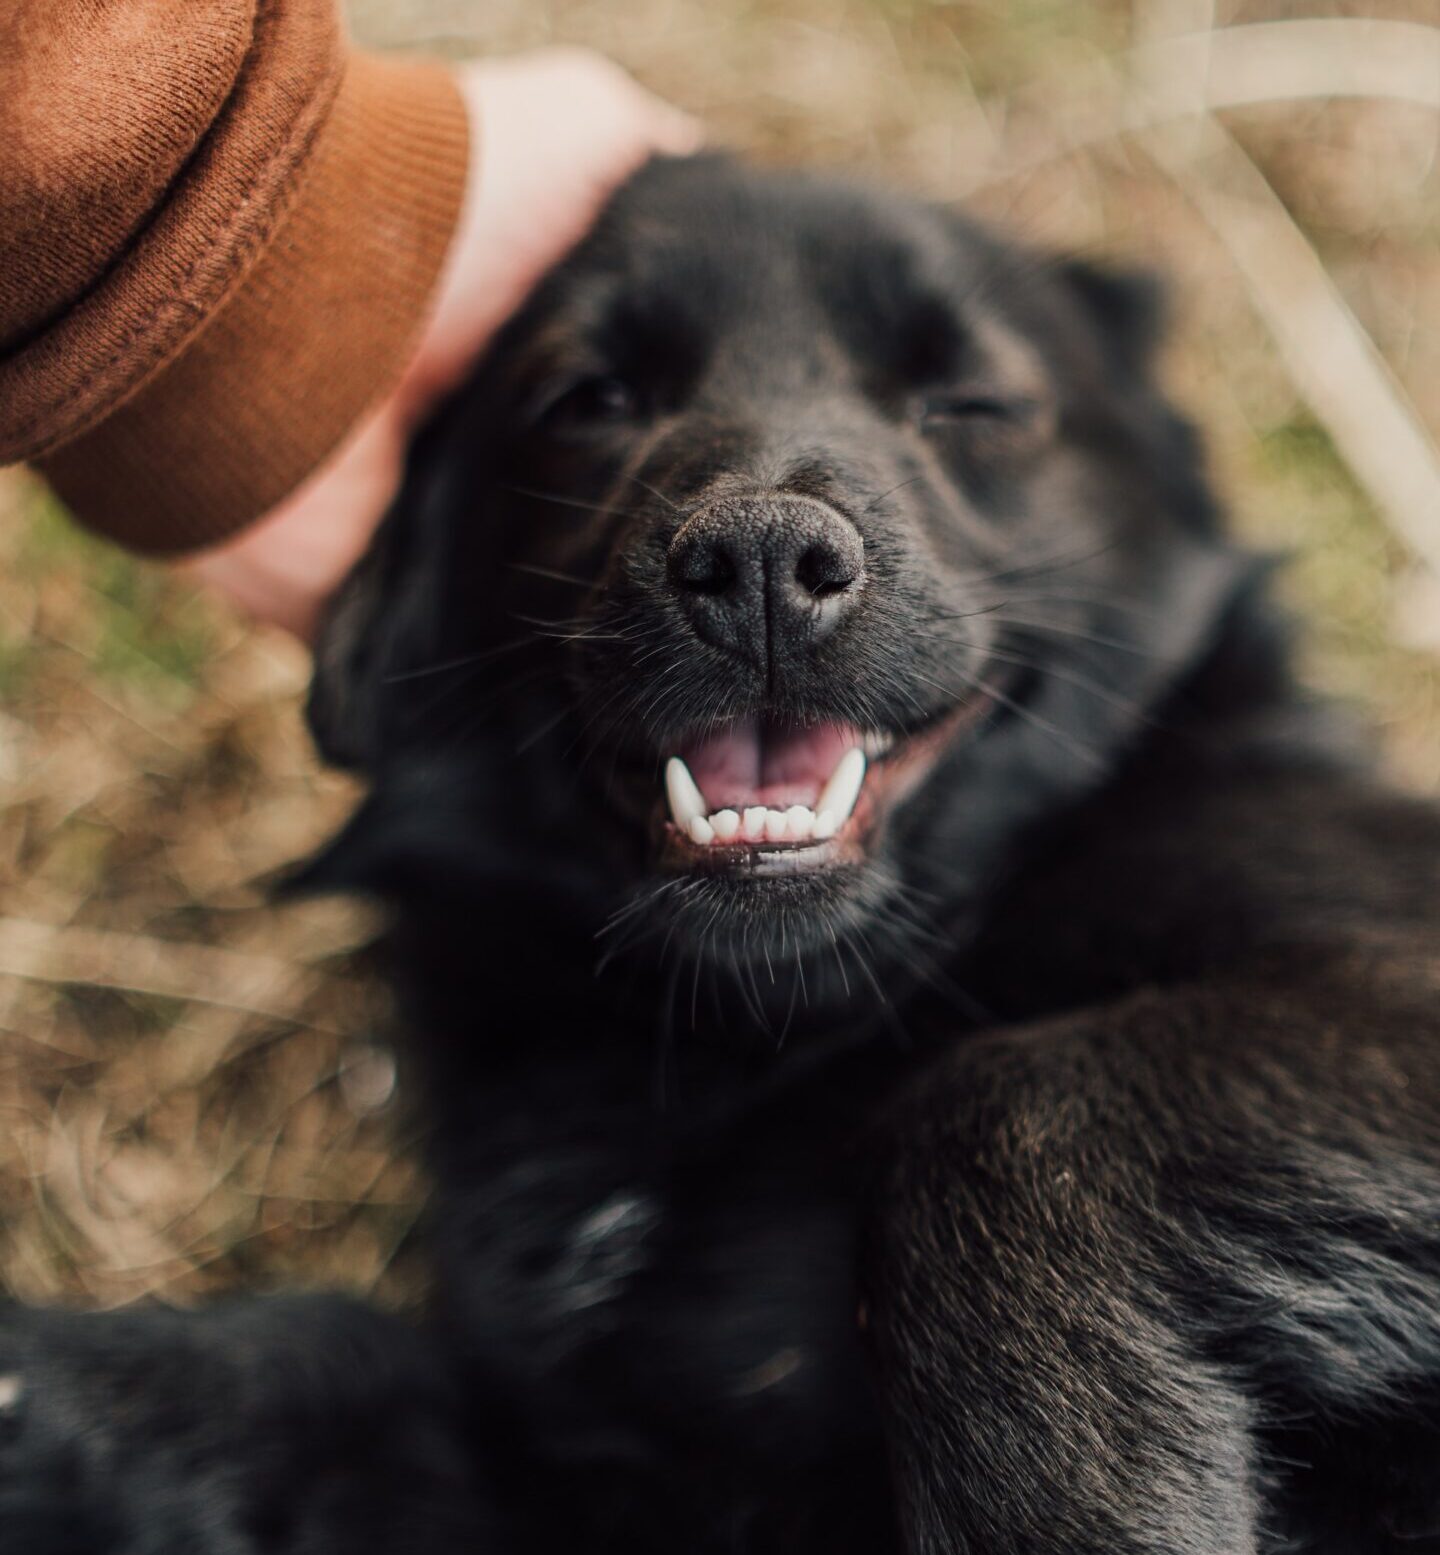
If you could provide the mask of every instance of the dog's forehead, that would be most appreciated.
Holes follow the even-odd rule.
[[[784,311],[791,316],[797,301],[825,306],[833,315],[897,313],[918,299],[955,302],[978,290],[994,251],[974,230],[915,199],[822,176],[759,171],[718,157],[653,162],[616,195],[592,241],[577,257],[576,280],[604,278],[609,296],[673,315],[693,314],[718,327]]]

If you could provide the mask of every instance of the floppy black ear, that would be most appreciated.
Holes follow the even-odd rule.
[[[1063,261],[1058,268],[1060,279],[1095,327],[1111,362],[1137,374],[1147,370],[1165,333],[1170,315],[1165,287],[1157,276],[1144,270],[1095,263],[1088,260],[1072,259]]]
[[[408,457],[401,487],[367,551],[332,600],[318,634],[306,717],[321,754],[334,765],[373,773],[404,716],[408,702],[400,676],[436,661],[439,654],[442,586],[447,573],[451,529],[442,521],[447,502],[453,506],[461,461],[444,456],[457,442],[464,406],[459,398],[443,408],[418,435]]]
[[[331,601],[318,635],[311,686],[306,710],[311,732],[324,759],[337,766],[372,772],[384,747],[389,714],[384,693],[386,680],[413,652],[412,642],[425,616],[426,573],[406,554],[412,551],[405,507],[398,505],[387,514],[370,547]]]

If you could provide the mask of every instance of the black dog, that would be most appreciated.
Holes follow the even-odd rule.
[[[966,1552],[993,1555],[1174,1555],[1440,1549],[1440,811],[1379,787],[1329,716],[1294,691],[1260,567],[1221,537],[1194,438],[1154,387],[1157,299],[1148,283],[1016,251],[950,214],[823,180],[758,174],[708,159],[651,165],[511,324],[472,383],[423,434],[398,506],[336,609],[319,661],[312,718],[324,751],[370,776],[372,796],[308,882],[384,896],[434,1125],[438,1312],[421,1333],[339,1300],[245,1304],[197,1317],[11,1318],[0,1417],[0,1527],[25,1551]]]

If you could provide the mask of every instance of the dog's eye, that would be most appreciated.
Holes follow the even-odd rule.
[[[1026,400],[1005,398],[997,394],[981,392],[957,392],[924,396],[915,407],[920,424],[948,424],[967,420],[997,422],[1023,421],[1033,406]]]
[[[1012,462],[1038,452],[1055,429],[1055,413],[1045,399],[1017,393],[999,392],[986,388],[935,392],[921,398],[916,405],[916,425],[924,437],[967,466]]]
[[[580,379],[561,389],[541,411],[540,421],[549,427],[580,429],[590,426],[632,419],[639,411],[639,398],[634,389],[621,378],[611,375],[594,375]]]

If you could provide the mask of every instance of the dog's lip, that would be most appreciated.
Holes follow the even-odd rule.
[[[776,879],[823,872],[863,864],[883,820],[919,787],[946,749],[966,731],[978,725],[1001,699],[996,692],[976,688],[969,696],[909,732],[869,741],[883,746],[869,761],[853,810],[835,834],[821,841],[695,841],[674,822],[663,794],[651,811],[650,831],[652,847],[660,868],[669,873],[693,873],[757,879]]]

